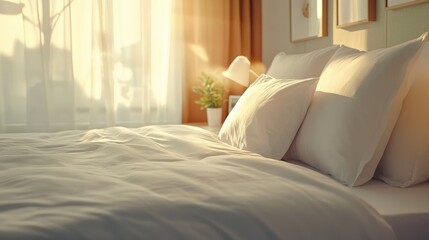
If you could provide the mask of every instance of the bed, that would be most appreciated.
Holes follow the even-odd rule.
[[[429,183],[428,181],[409,188],[397,188],[389,185],[377,179],[373,179],[368,183],[360,187],[351,188],[352,192],[376,209],[390,225],[393,229],[398,239],[406,239],[421,240],[428,239],[429,233],[429,205],[427,200],[429,199]]]
[[[229,114],[218,135],[197,127],[182,125],[164,125],[135,128],[114,127],[84,131],[76,130],[53,133],[0,134],[0,239],[363,239],[428,239],[428,216],[429,142],[429,115],[427,111],[429,84],[428,78],[429,44],[424,44],[428,37],[427,33],[418,38],[391,48],[364,52],[344,46],[334,46],[299,55],[278,54],[266,74],[262,74],[246,91]]]
[[[380,214],[392,228],[397,238],[405,240],[407,239],[420,240],[428,239],[429,233],[429,205],[427,201],[429,198],[429,181],[424,182],[411,187],[403,188],[394,187],[378,179],[374,178],[364,185],[356,187],[349,187],[350,192],[368,204]],[[302,162],[294,160],[288,160],[289,163],[314,171],[319,172],[318,170]],[[324,176],[322,173],[320,176]]]
[[[222,142],[213,134],[197,127],[181,125],[155,126],[132,129],[118,127],[85,131],[69,131],[50,134],[3,134],[0,139],[0,233],[1,239],[316,239],[394,239],[394,234],[386,221],[364,202],[349,192],[346,187],[314,171],[281,161],[265,158],[254,153],[238,149]]]

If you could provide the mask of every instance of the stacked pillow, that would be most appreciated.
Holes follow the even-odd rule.
[[[319,77],[327,63],[339,47],[338,45],[334,45],[329,47],[317,50],[307,53],[292,55],[288,55],[283,52],[278,53],[274,58],[269,69],[268,68],[267,74],[271,76],[276,78],[287,79],[299,79],[315,77]]]
[[[287,157],[302,161],[348,185],[354,186],[363,184],[372,178],[400,113],[403,101],[409,90],[412,68],[427,34],[421,37],[394,47],[368,52],[362,52],[343,46],[335,46],[305,54],[295,55],[288,55],[281,53],[275,57],[268,73],[282,79],[320,77],[316,89],[306,116],[304,117],[312,90],[312,84],[317,79],[293,80],[279,80],[265,75],[247,90],[234,109],[234,114],[229,115],[220,132],[221,139],[238,147],[259,153],[265,156],[279,159],[289,148]],[[410,148],[397,148],[405,144],[401,139],[410,121],[402,115],[391,139],[382,163],[379,168],[379,174],[382,179],[392,179],[404,164],[404,158],[409,158]],[[420,155],[417,159],[428,159],[427,145],[419,145]],[[424,181],[423,173],[412,174],[411,182]],[[429,136],[428,129],[425,135],[413,135],[413,142]],[[407,163],[414,172],[417,164]],[[413,101],[406,99],[411,103],[405,105],[414,105]],[[415,160],[420,166],[423,161]],[[292,138],[294,143],[289,147]],[[401,177],[400,181],[409,177]],[[300,119],[304,119],[301,126]],[[299,127],[298,134],[294,134]]]
[[[290,156],[306,163],[335,178],[346,185],[355,186],[363,184],[372,178],[388,141],[401,109],[402,102],[409,89],[407,73],[428,34],[419,38],[394,47],[367,52],[357,52],[353,49],[342,47],[333,56],[321,75],[316,91],[306,117],[290,151]]]
[[[330,47],[308,53],[295,55],[288,55],[284,53],[279,53],[274,59],[268,71],[268,75],[261,75],[246,91],[241,97],[225,121],[220,131],[219,135],[220,139],[236,147],[258,153],[266,157],[281,159],[286,152],[294,138],[304,118],[314,92],[318,78],[326,64],[339,46],[332,46]]]
[[[401,112],[379,166],[377,176],[388,184],[399,187],[408,187],[425,181],[429,179],[429,43],[425,43],[419,59],[417,63],[416,78],[406,98],[405,98]]]
[[[291,144],[305,116],[308,107],[312,98],[317,82],[317,78],[311,78],[303,80],[279,80],[263,74],[246,90],[226,119],[220,131],[219,136],[221,140],[241,149],[248,150],[270,158],[281,159]]]

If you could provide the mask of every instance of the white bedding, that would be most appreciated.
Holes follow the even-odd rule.
[[[114,128],[86,131],[71,131],[52,134],[0,134],[0,239],[366,239],[395,239],[394,235],[389,225],[370,207],[351,193],[342,185],[314,171],[280,161],[267,159],[232,147],[220,142],[215,135],[199,128],[187,126],[153,126],[136,129]]]
[[[387,221],[393,227],[398,239],[426,240],[429,239],[429,181],[412,187],[404,188],[393,187],[379,180],[371,180],[370,182],[360,187],[350,188],[354,193],[375,208]]]

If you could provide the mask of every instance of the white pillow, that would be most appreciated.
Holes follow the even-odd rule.
[[[391,48],[377,50],[369,52],[358,52],[343,46],[338,49],[322,73],[306,117],[291,149],[288,157],[302,161],[332,176],[343,183],[354,186],[363,184],[373,177],[374,172],[381,157],[400,111],[402,102],[410,86],[405,80],[409,65],[419,50],[426,35],[419,38]]]
[[[406,98],[405,98],[401,112],[377,171],[377,176],[390,185],[401,187],[405,187],[426,181],[429,177],[429,43],[426,43],[421,54],[418,62],[416,71],[417,75]]]
[[[288,55],[283,52],[278,53],[274,58],[269,69],[268,68],[267,74],[273,77],[280,79],[300,79],[316,77],[320,76],[326,64],[335,52],[339,47],[338,45],[334,45],[329,47],[313,51],[308,53],[292,55]]]
[[[317,78],[313,78],[302,80],[281,80],[275,79],[267,75],[262,74],[244,93],[226,119],[220,131],[219,136],[221,140],[241,149],[248,150],[270,158],[280,159],[286,152],[294,138],[299,127],[303,120],[312,97],[317,83]]]

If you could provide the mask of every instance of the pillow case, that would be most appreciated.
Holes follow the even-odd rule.
[[[313,51],[308,53],[292,55],[288,55],[283,52],[278,53],[274,58],[269,69],[268,68],[267,74],[273,77],[280,79],[302,79],[316,77],[320,76],[326,64],[335,52],[339,47],[338,45],[334,45],[329,47]]]
[[[275,79],[263,73],[244,93],[227,117],[219,132],[219,138],[223,141],[241,149],[248,150],[269,158],[280,159],[286,152],[294,138],[299,127],[303,120],[314,92],[318,78],[311,78],[303,80],[283,80]]]
[[[332,176],[344,184],[355,186],[363,184],[373,177],[375,170],[383,152],[400,111],[402,101],[409,89],[409,85],[405,80],[409,64],[414,59],[427,35],[394,47],[367,52],[360,52],[343,46],[339,48],[325,68],[320,78],[312,101],[307,114],[288,156],[294,159],[302,161]]]
[[[425,43],[421,54],[417,63],[416,78],[411,87],[409,92],[404,101],[402,109],[399,117],[377,170],[377,176],[387,183],[394,186],[401,187],[408,187],[425,181],[429,179],[429,87],[429,43]]]

